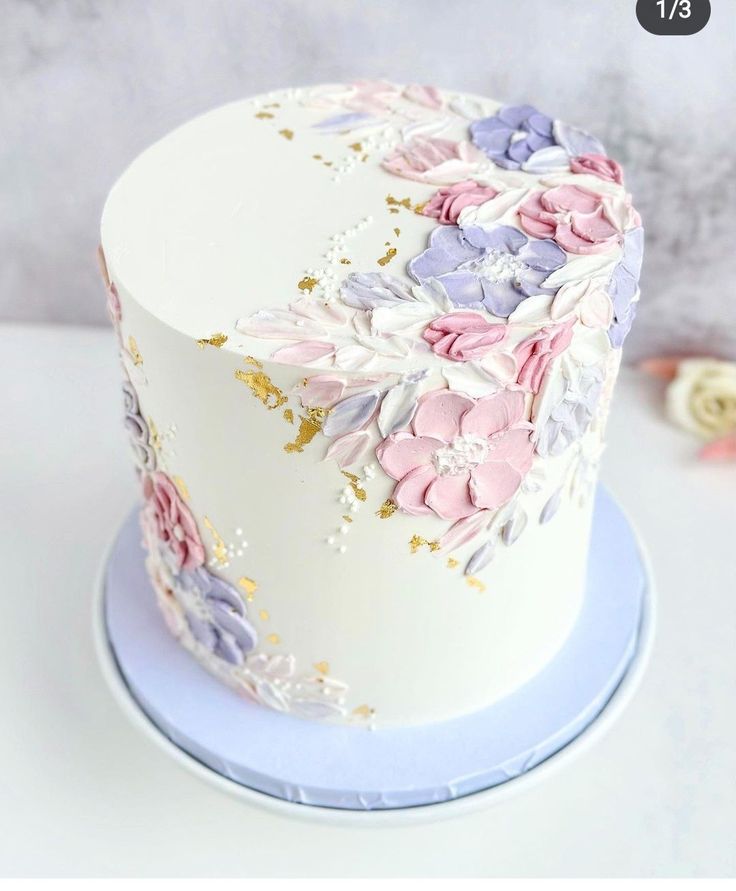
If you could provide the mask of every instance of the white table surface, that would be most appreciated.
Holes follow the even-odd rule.
[[[111,332],[91,329],[0,326],[0,551],[3,566],[0,623],[0,702],[4,703],[0,744],[0,876],[696,876],[736,874],[735,822],[736,732],[736,465],[706,466],[693,460],[697,442],[664,422],[661,407],[661,385],[629,370],[623,372],[615,403],[602,476],[638,526],[652,559],[659,597],[656,638],[649,669],[631,705],[607,735],[566,768],[488,810],[430,824],[401,827],[331,827],[288,818],[246,805],[191,776],[131,727],[103,683],[93,650],[90,627],[93,585],[101,555],[136,496],[120,420],[119,374]]]

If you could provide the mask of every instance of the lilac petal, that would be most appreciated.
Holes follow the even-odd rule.
[[[555,242],[550,239],[530,240],[526,246],[519,252],[519,259],[536,270],[541,270],[550,273],[560,268],[566,261],[566,254]]]
[[[503,155],[510,146],[512,131],[505,130],[496,130],[485,133],[476,134],[473,138],[474,143],[484,151],[491,156],[498,154]]]
[[[381,394],[376,390],[370,390],[349,397],[336,404],[331,410],[324,422],[322,432],[330,438],[343,435],[354,431],[364,426],[372,417],[376,409]]]
[[[525,162],[531,155],[533,150],[529,145],[526,139],[520,139],[511,143],[507,151],[507,154],[509,158],[521,164]]]
[[[470,126],[471,135],[482,134],[486,134],[494,130],[502,130],[508,133],[512,129],[496,115],[476,120]]]
[[[498,119],[502,121],[510,127],[514,129],[519,129],[531,116],[540,114],[536,108],[530,105],[520,105],[518,106],[508,106],[501,108],[497,114]]]
[[[518,162],[502,156],[500,157],[493,157],[492,161],[493,160],[496,165],[501,167],[505,169],[515,170],[520,169],[522,165]]]
[[[544,524],[550,521],[557,512],[561,504],[562,494],[562,488],[558,488],[544,505],[540,513],[539,520],[539,524]]]
[[[554,293],[556,289],[548,289],[541,286],[547,275],[544,271],[528,268],[523,274],[519,288],[522,294],[529,297],[544,294]]]
[[[360,126],[375,122],[375,120],[371,114],[354,112],[341,114],[324,119],[313,126],[316,129],[329,132],[337,132],[354,128]]]
[[[472,575],[486,566],[490,563],[494,555],[494,546],[493,542],[489,540],[474,552],[467,564],[464,571],[464,575]]]
[[[212,652],[216,646],[218,634],[212,625],[207,621],[196,616],[191,613],[186,613],[186,620],[190,630],[196,640],[204,646],[208,650]]]
[[[527,125],[530,130],[547,139],[546,145],[552,144],[553,130],[553,119],[546,115],[537,112],[528,116]]]
[[[556,145],[550,145],[546,147],[535,151],[523,165],[524,170],[531,173],[541,174],[565,171],[569,169],[569,157],[564,149]]]
[[[556,142],[563,147],[570,157],[576,157],[583,154],[594,154],[607,155],[606,151],[602,143],[595,137],[583,130],[566,124],[560,121],[555,121],[553,131]]]
[[[482,281],[483,295],[483,305],[495,316],[506,318],[515,310],[526,296],[519,291],[509,282],[500,282],[492,283],[485,279]]]
[[[470,227],[464,230],[465,237],[471,245],[488,250],[504,251],[516,255],[522,250],[529,240],[524,233],[512,226],[496,226],[490,229],[485,229],[481,227]]]
[[[631,329],[637,310],[637,304],[633,302],[623,317],[617,317],[615,322],[611,326],[608,331],[609,340],[614,348],[620,348],[623,344]]]
[[[536,151],[548,147],[553,144],[552,140],[545,136],[539,134],[532,131],[527,135],[526,142],[528,146],[532,151]]]
[[[215,576],[211,576],[212,582],[211,586],[205,594],[205,600],[213,602],[218,601],[222,603],[240,615],[245,615],[245,609],[240,594],[230,585]]]
[[[219,628],[231,635],[238,644],[243,653],[248,652],[256,646],[257,634],[248,621],[242,616],[235,613],[227,606],[217,601],[210,604],[213,619]]]
[[[238,647],[236,643],[227,636],[219,634],[213,652],[218,657],[232,665],[242,665],[244,661],[244,655],[242,650]]]
[[[480,278],[471,272],[457,271],[440,276],[438,280],[444,287],[448,296],[452,303],[458,306],[481,306],[484,296]]]
[[[455,226],[440,226],[432,231],[430,238],[430,247],[421,254],[411,260],[408,265],[408,269],[411,275],[420,282],[428,278],[436,278],[456,269],[463,263],[473,259],[477,259],[481,254],[481,250],[472,245],[463,237],[463,233]]]

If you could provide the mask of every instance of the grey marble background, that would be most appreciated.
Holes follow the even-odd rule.
[[[0,0],[0,319],[104,324],[104,303],[94,261],[99,216],[107,190],[126,164],[152,141],[196,113],[242,96],[287,85],[378,76],[471,90],[513,102],[530,101],[543,110],[594,131],[628,170],[628,180],[649,231],[640,317],[629,342],[628,358],[671,351],[700,351],[736,357],[736,294],[733,271],[736,263],[736,115],[733,108],[736,77],[736,4],[731,0],[712,0],[713,14],[704,32],[690,37],[656,37],[643,31],[635,18],[632,0],[149,0]]]

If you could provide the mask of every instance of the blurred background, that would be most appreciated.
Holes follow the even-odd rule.
[[[701,353],[736,359],[736,294],[733,290],[736,188],[736,115],[732,114],[736,76],[736,5],[730,0],[713,0],[711,21],[700,34],[684,37],[653,36],[641,29],[629,0],[281,0],[0,0],[0,321],[106,324],[104,302],[94,258],[100,213],[108,188],[136,154],[175,126],[212,107],[246,95],[290,85],[380,77],[483,93],[510,103],[531,102],[547,113],[592,130],[627,169],[627,182],[644,219],[648,238],[639,317],[627,345],[628,361],[665,353]]]

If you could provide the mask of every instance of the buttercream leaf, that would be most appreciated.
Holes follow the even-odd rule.
[[[409,333],[423,329],[435,316],[435,309],[430,305],[425,303],[413,302],[389,307],[379,307],[373,310],[371,316],[371,327],[373,334],[396,334]]]
[[[538,326],[551,321],[551,310],[553,299],[551,295],[543,294],[528,297],[521,302],[517,308],[509,315],[509,322],[513,324],[522,325]]]
[[[382,125],[386,122],[376,118],[371,114],[359,112],[350,112],[328,117],[314,125],[314,128],[326,133],[333,133],[350,132],[363,129],[373,129]]]
[[[398,336],[382,336],[364,337],[356,335],[356,339],[362,345],[374,354],[390,358],[405,358],[412,352],[413,346],[413,342],[407,338]]]
[[[330,438],[343,435],[354,431],[366,425],[375,413],[381,393],[376,390],[370,390],[365,392],[356,394],[345,399],[335,405],[327,416],[322,427],[322,432]]]
[[[528,160],[522,164],[522,169],[527,172],[540,174],[566,170],[569,168],[569,157],[566,151],[560,146],[553,145],[538,150],[532,153]]]
[[[450,528],[440,539],[439,553],[444,553],[461,546],[471,540],[488,526],[490,511],[481,510],[476,513],[457,521]]]
[[[411,422],[417,407],[418,384],[406,381],[396,385],[388,390],[382,401],[378,419],[378,426],[381,434],[385,437],[407,426]]]
[[[412,122],[402,127],[401,131],[404,142],[408,142],[416,136],[436,136],[444,131],[451,124],[451,119],[444,117],[439,118],[431,118]]]
[[[591,254],[576,256],[570,259],[561,267],[555,271],[543,281],[541,287],[551,289],[556,289],[567,283],[586,280],[595,275],[611,274],[620,254],[620,250],[613,255],[611,253]]]
[[[335,352],[334,362],[335,366],[343,370],[358,370],[368,367],[375,357],[375,352],[365,347],[354,344],[341,347]]]
[[[353,273],[346,278],[342,285],[340,294],[344,304],[357,309],[373,309],[380,306],[392,306],[407,301],[411,302],[414,298],[408,286],[401,280],[387,273]]]
[[[561,504],[562,496],[562,487],[559,487],[553,494],[544,505],[540,513],[539,520],[539,524],[544,524],[550,521],[557,512]]]
[[[462,226],[475,225],[481,226],[498,222],[511,211],[516,209],[529,192],[528,188],[507,188],[481,205],[470,205],[461,211],[458,218],[458,224]]]
[[[326,453],[326,458],[335,460],[341,469],[347,467],[361,460],[371,446],[371,436],[369,432],[364,430],[359,430],[335,439],[330,445]]]
[[[289,310],[273,310],[263,309],[246,318],[238,319],[235,326],[238,331],[244,334],[265,339],[296,340],[312,340],[327,336],[328,332],[324,326],[316,322],[308,320]]]
[[[501,384],[494,375],[486,371],[480,364],[473,362],[465,362],[463,363],[454,363],[450,366],[442,369],[442,374],[447,382],[449,389],[476,398],[492,394],[501,389]]]
[[[528,521],[528,517],[525,511],[519,507],[516,511],[511,519],[504,525],[501,536],[504,544],[509,546],[515,543],[524,530]]]
[[[494,554],[494,546],[493,542],[489,540],[474,552],[467,564],[464,571],[464,575],[472,575],[486,567],[492,561]]]
[[[321,341],[304,341],[299,343],[277,349],[270,355],[273,360],[281,363],[295,365],[305,365],[332,357],[336,351],[333,344]]]
[[[480,368],[485,372],[501,384],[509,384],[516,381],[517,375],[517,364],[516,359],[513,354],[495,350],[490,352],[480,360]]]
[[[586,131],[557,120],[553,124],[553,134],[558,144],[562,147],[569,157],[575,157],[586,154],[592,154],[607,155],[606,151],[602,143],[595,137]]]

